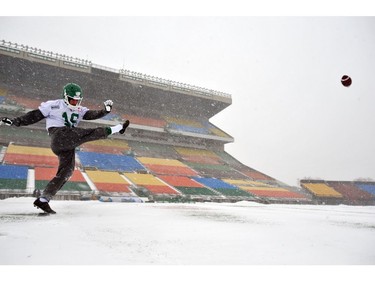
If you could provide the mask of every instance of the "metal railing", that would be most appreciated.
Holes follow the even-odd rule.
[[[78,67],[85,68],[90,67],[99,69],[119,74],[122,78],[145,83],[147,84],[151,84],[171,90],[178,90],[206,96],[218,96],[230,99],[232,96],[226,93],[188,84],[165,79],[125,69],[119,69],[121,70],[95,64],[88,60],[84,60],[76,57],[68,56],[61,54],[55,53],[26,45],[9,42],[2,40],[0,42],[0,50],[6,51],[12,53],[21,54],[21,52],[25,52],[31,57],[39,58],[39,59],[51,62],[62,61],[66,64]]]

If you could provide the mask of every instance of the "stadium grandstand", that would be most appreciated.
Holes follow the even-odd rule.
[[[55,198],[82,200],[107,198],[101,201],[145,202],[234,202],[243,200],[270,203],[333,204],[375,204],[375,182],[331,182],[302,180],[299,187],[286,185],[276,179],[240,162],[225,151],[225,145],[234,142],[234,138],[210,122],[211,118],[232,104],[232,100],[229,94],[122,69],[118,70],[94,64],[89,61],[2,40],[0,44],[0,116],[16,117],[38,107],[42,101],[61,98],[62,87],[69,82],[78,83],[84,90],[83,105],[91,109],[101,109],[103,100],[111,98],[116,106],[111,113],[101,119],[81,122],[82,128],[116,124],[125,119],[130,119],[130,125],[124,135],[114,135],[107,139],[86,143],[76,149],[76,167],[71,179]],[[0,127],[0,198],[15,196],[36,196],[55,173],[57,166],[57,158],[49,148],[50,141],[45,128],[45,121],[19,128],[4,126]]]

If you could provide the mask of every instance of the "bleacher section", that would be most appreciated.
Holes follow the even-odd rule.
[[[316,202],[320,204],[339,204],[362,205],[375,205],[375,182],[341,181],[308,180],[301,180],[300,183],[301,187],[307,190],[311,194],[312,194]]]
[[[302,183],[302,186],[311,192],[314,196],[322,198],[342,198],[343,196],[342,194],[338,192],[334,189],[325,183],[323,182],[318,182],[314,183],[310,182],[308,183]]]
[[[168,129],[173,130],[185,132],[189,132],[199,134],[208,134],[210,133],[209,129],[208,129],[202,125],[199,121],[186,119],[168,116],[164,116],[164,118],[168,123]]]
[[[92,191],[85,179],[80,171],[76,169],[73,171],[73,175],[69,180],[63,187],[60,191],[75,192],[73,191],[82,192],[90,192]],[[43,191],[47,184],[56,174],[57,168],[35,167],[35,188]]]
[[[7,126],[2,126],[1,131],[1,136],[0,141],[2,145],[9,145],[7,144],[12,143],[15,145],[31,146],[35,146],[49,148],[50,146],[50,139],[46,130],[42,129],[36,130],[30,127],[23,127],[21,130],[19,127]]]
[[[194,180],[202,184],[207,187],[211,188],[219,192],[226,197],[237,200],[237,201],[241,199],[244,200],[249,199],[254,197],[249,193],[240,189],[235,186],[225,182],[219,179],[213,178],[193,177]]]
[[[154,176],[150,174],[140,174],[128,173],[124,173],[125,177],[136,187],[136,189],[148,195],[166,194],[171,195],[171,194],[175,195],[179,194],[179,192],[172,188],[162,181]]]
[[[217,196],[217,193],[207,188],[203,185],[187,177],[181,176],[166,175],[159,176],[159,178],[181,192],[182,193],[189,196],[198,196],[195,198],[200,198],[200,196]]]
[[[220,92],[124,70],[115,70],[76,59],[66,62],[66,56],[50,53],[36,53],[35,48],[21,49],[19,45],[2,40],[0,44],[0,116],[16,117],[38,107],[44,101],[60,98],[62,86],[69,82],[79,83],[86,93],[83,105],[91,109],[103,109],[103,100],[97,98],[99,93],[106,93],[106,98],[112,99],[115,105],[112,112],[100,120],[81,121],[80,127],[111,126],[126,119],[130,119],[130,125],[124,135],[114,135],[107,139],[85,143],[76,150],[76,171],[57,197],[69,199],[91,194],[108,196],[113,203],[115,197],[148,197],[156,201],[173,198],[195,201],[233,202],[243,200],[278,203],[375,204],[375,182],[342,182],[303,180],[300,184],[301,188],[289,186],[259,171],[240,162],[225,151],[224,145],[235,141],[232,137],[209,122],[211,118],[232,104],[231,95]],[[43,189],[49,180],[54,177],[58,163],[57,158],[50,149],[50,139],[45,128],[45,119],[28,127],[0,126],[0,195],[9,196],[22,193],[32,197],[33,188]]]
[[[37,166],[48,167],[58,167],[58,159],[56,155],[48,148],[36,147],[15,145],[13,144],[9,144],[4,157],[3,163],[7,164],[20,165],[25,165],[33,167]]]
[[[275,179],[256,170],[251,168],[244,165],[242,165],[238,170],[242,173],[251,178],[254,180],[260,181],[264,181],[268,182],[269,181],[275,181]]]
[[[355,182],[354,184],[362,190],[370,194],[374,197],[375,197],[375,183],[373,182],[367,182],[369,183],[361,182]]]
[[[178,154],[170,145],[166,145],[151,143],[137,141],[133,141],[129,140],[128,143],[130,147],[132,152],[135,156],[144,157],[169,158],[167,159],[177,159],[179,155]]]
[[[28,167],[26,166],[4,165],[0,165],[0,191],[2,192],[11,191],[9,190],[16,191],[20,192],[18,191],[26,192],[28,172]]]
[[[199,174],[181,162],[177,160],[169,159],[154,158],[144,157],[137,157],[138,160],[148,169],[153,173],[159,175],[165,175],[163,174],[171,175],[194,176],[198,175]]]
[[[137,161],[132,156],[118,155],[105,153],[89,152],[84,152],[80,151],[76,153],[79,156],[80,162],[85,169],[90,169],[107,171],[130,172],[145,171],[145,168]]]
[[[175,149],[179,154],[183,161],[190,167],[195,170],[201,175],[206,177],[225,178],[237,178],[244,179],[248,178],[247,176],[238,171],[227,163],[217,154],[213,151],[201,149],[184,148],[180,147],[176,147]]]
[[[307,198],[303,195],[299,193],[293,192],[285,188],[272,186],[271,185],[260,182],[248,180],[243,180],[223,179],[223,181],[236,186],[243,190],[248,192],[258,197],[265,198],[270,201],[285,200],[292,202],[296,202],[305,201]]]
[[[314,201],[309,200],[309,196],[301,192],[296,191],[287,186],[281,186],[266,176],[259,180],[255,180],[236,171],[230,164],[238,169],[242,166],[229,157],[221,157],[212,151],[208,151],[186,148],[165,146],[148,143],[144,143],[131,147],[128,141],[116,139],[108,139],[104,141],[90,142],[77,149],[77,163],[84,171],[76,169],[72,177],[59,194],[81,194],[94,193],[103,195],[125,195],[136,196],[134,192],[141,196],[175,196],[195,201],[231,201],[246,200],[276,203],[300,203],[349,204],[355,205],[366,204],[375,204],[375,182],[352,182],[301,180],[301,187],[311,195]],[[35,169],[35,189],[43,190],[48,181],[54,177],[57,167],[57,158],[49,148],[17,145],[12,143],[2,147],[2,165],[0,165],[0,191],[22,193],[32,192],[26,189],[28,169]],[[187,162],[174,159],[138,156],[128,156],[129,152],[137,151],[148,155],[154,152],[159,155],[161,146],[169,155],[180,157],[193,155],[198,151],[212,160],[226,164],[218,165]],[[206,171],[207,167],[216,167],[215,176],[208,176]],[[257,175],[257,171],[247,168]],[[84,150],[94,150],[97,152],[89,152]],[[224,177],[229,173],[232,177]]]
[[[213,152],[213,151],[202,149],[194,149],[190,148],[176,147],[175,149],[180,155],[185,162],[189,162],[207,164],[223,164],[223,162],[220,157]]]
[[[98,191],[108,193],[112,193],[114,192],[124,194],[122,193],[127,193],[132,194],[132,192],[130,188],[129,189],[130,183],[125,180],[120,174],[116,172],[100,171],[92,171],[88,170],[86,172],[88,176],[95,186]]]
[[[217,137],[226,138],[231,138],[230,136],[210,123],[208,120],[204,121],[196,119],[191,119],[188,117],[182,117],[162,116],[166,122],[166,130],[173,132],[187,133],[186,135],[192,134],[196,136],[199,135],[213,135]]]
[[[221,137],[227,138],[228,136],[228,134],[227,134],[218,128],[214,126],[208,122],[207,121],[206,126],[210,132],[211,134]]]
[[[222,165],[216,164],[218,165],[207,164],[197,163],[187,162],[188,167],[189,166],[195,170],[201,175],[206,177],[225,178],[229,177],[240,178],[247,178],[247,177],[234,169],[227,165]]]
[[[233,168],[237,169],[241,169],[244,165],[232,156],[226,152],[224,151],[215,151],[215,154],[221,158],[225,163]]]
[[[352,204],[372,201],[373,197],[370,192],[365,191],[367,190],[361,188],[361,184],[357,185],[351,182],[344,182],[326,181],[327,185],[331,187],[342,195],[344,200]]]
[[[123,155],[121,154],[126,154],[129,152],[130,148],[126,141],[113,139],[107,139],[105,140],[99,140],[86,143],[80,146],[80,150],[84,152],[92,152],[105,153]]]

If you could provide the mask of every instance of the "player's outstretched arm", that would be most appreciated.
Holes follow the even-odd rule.
[[[104,109],[100,110],[88,110],[83,117],[84,120],[92,120],[101,118],[111,112],[113,104],[113,102],[112,100],[108,100],[104,102]]]
[[[38,122],[45,118],[44,116],[39,109],[37,109],[29,112],[24,115],[11,119],[7,117],[5,117],[1,118],[1,120],[0,124],[2,125],[15,126],[19,127],[20,126],[25,126],[33,124]]]

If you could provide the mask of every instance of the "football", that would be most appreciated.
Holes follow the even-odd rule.
[[[348,87],[352,84],[352,80],[351,77],[350,77],[347,75],[343,75],[341,79],[341,82],[343,86]]]

